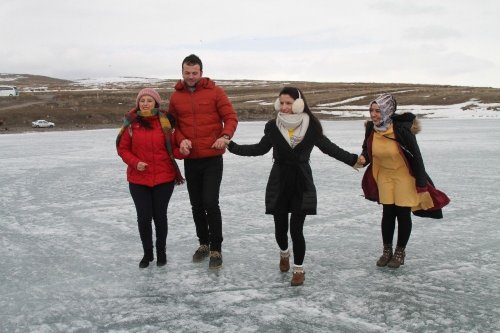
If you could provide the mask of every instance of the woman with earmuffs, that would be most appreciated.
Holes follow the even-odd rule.
[[[123,124],[116,140],[117,153],[127,165],[127,179],[129,183],[129,189],[136,208],[138,227],[144,253],[143,257],[138,264],[140,268],[147,268],[150,262],[154,260],[152,221],[154,221],[156,238],[157,266],[163,266],[167,263],[166,250],[166,241],[168,230],[167,208],[175,185],[183,184],[184,180],[175,159],[184,158],[177,147],[175,148],[173,132],[175,123],[174,119],[169,113],[160,109],[161,99],[157,91],[150,88],[144,88],[138,94],[136,100],[136,106],[125,115]]]
[[[381,225],[383,245],[383,254],[375,264],[380,267],[399,268],[404,262],[406,254],[405,249],[411,234],[412,226],[411,213],[423,217],[442,218],[442,208],[447,205],[450,201],[446,194],[436,189],[432,181],[426,172],[420,150],[415,136],[420,130],[420,124],[415,115],[411,113],[396,114],[397,103],[393,95],[385,93],[379,96],[369,104],[369,109],[371,121],[366,122],[365,137],[362,154],[365,159],[365,164],[370,164],[363,175],[362,188],[366,199],[380,203],[383,207]],[[398,223],[398,234],[396,247],[393,254],[393,237],[395,230],[396,219]]]
[[[312,149],[316,146],[324,153],[350,166],[359,167],[364,160],[359,160],[358,156],[342,149],[330,141],[323,133],[322,126],[318,118],[312,114],[303,95],[299,89],[292,87],[284,87],[280,92],[274,106],[277,113],[276,118],[266,123],[263,136],[258,144],[240,145],[227,139],[226,143],[229,151],[234,154],[244,156],[258,156],[263,155],[273,149],[273,166],[270,173],[266,189],[265,198],[266,214],[273,214],[275,226],[275,237],[280,249],[280,260],[279,267],[281,272],[288,272],[290,268],[289,260],[290,254],[288,242],[288,232],[289,224],[293,247],[294,260],[293,275],[291,281],[292,286],[302,285],[305,278],[305,273],[303,265],[306,247],[303,232],[303,227],[306,215],[315,215],[317,203],[316,190],[309,161]]]

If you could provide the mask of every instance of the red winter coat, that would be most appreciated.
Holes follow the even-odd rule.
[[[181,79],[177,82],[174,93],[171,95],[169,103],[169,111],[175,118],[177,122],[175,134],[176,142],[180,144],[181,140],[188,139],[192,141],[192,149],[190,154],[184,158],[195,159],[222,155],[226,149],[215,149],[211,147],[217,139],[224,135],[232,137],[236,129],[238,122],[237,115],[232,105],[224,91],[211,80],[208,78],[202,78],[197,84],[195,89],[192,93],[185,85]]]
[[[131,183],[152,187],[160,184],[174,181],[176,176],[175,168],[168,154],[165,144],[165,137],[159,120],[157,116],[149,118],[144,118],[144,121],[148,121],[151,126],[151,130],[141,126],[139,122],[135,121],[130,126],[123,134],[118,145],[118,154],[128,166],[127,171],[127,180]],[[175,146],[173,133],[171,136],[174,156],[178,159],[185,158]],[[136,167],[139,161],[149,164],[144,171],[138,171]]]

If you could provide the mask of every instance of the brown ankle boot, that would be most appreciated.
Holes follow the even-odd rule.
[[[293,275],[291,281],[291,286],[299,286],[303,284],[305,279],[305,272],[303,267],[297,267],[295,266],[293,270]]]
[[[286,253],[280,252],[280,260],[279,267],[281,272],[288,272],[290,268],[289,260],[290,256],[290,255],[288,251]]]
[[[383,253],[381,257],[378,260],[376,264],[377,266],[382,267],[386,266],[393,256],[392,249],[392,244],[384,244]]]
[[[404,247],[396,246],[393,257],[392,258],[388,263],[387,266],[391,268],[398,268],[401,266],[399,265],[404,265],[405,253],[405,249]]]

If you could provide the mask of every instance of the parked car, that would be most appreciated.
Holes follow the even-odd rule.
[[[18,96],[19,94],[19,92],[16,86],[2,86],[4,85],[0,86],[0,96]]]
[[[56,125],[52,122],[51,122],[44,120],[37,120],[32,122],[32,127],[35,128],[45,128],[49,127],[50,128],[55,126]]]

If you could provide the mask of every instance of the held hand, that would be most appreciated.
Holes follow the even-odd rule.
[[[185,139],[181,141],[179,148],[179,150],[181,154],[186,156],[189,155],[192,148],[192,143],[189,139]]]
[[[139,163],[138,161],[137,167],[136,167],[138,171],[145,171],[148,165],[147,163],[140,161]]]
[[[192,143],[189,139],[185,139],[181,141],[180,145],[180,149],[187,149],[189,151],[191,148],[192,150]]]
[[[360,171],[358,170],[362,168],[365,167],[361,164],[357,162],[352,166],[356,171]]]
[[[190,149],[184,147],[180,147],[179,150],[182,155],[186,156],[190,154]]]
[[[226,139],[228,143],[229,141],[229,140],[223,137],[219,138],[218,138],[211,147],[211,148],[218,149],[224,149],[226,146]]]
[[[356,171],[359,171],[360,168],[363,168],[366,161],[363,155],[359,155],[357,160],[353,167]]]

